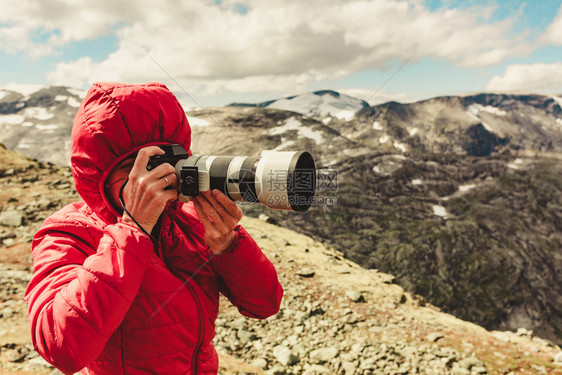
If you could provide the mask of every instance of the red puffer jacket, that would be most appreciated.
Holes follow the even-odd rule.
[[[174,374],[215,374],[218,369],[218,358],[212,343],[220,293],[224,294],[246,317],[265,318],[278,312],[283,292],[274,267],[247,232],[239,225],[236,240],[228,250],[219,256],[209,257],[203,238],[204,229],[192,205],[176,202],[167,206],[162,218],[157,247],[136,227],[120,222],[120,216],[110,204],[104,190],[104,183],[112,168],[125,158],[145,146],[178,143],[189,149],[191,136],[189,125],[181,106],[165,86],[160,84],[134,85],[105,83],[94,85],[87,94],[76,116],[71,139],[71,163],[77,189],[84,201],[67,206],[47,219],[33,240],[33,260],[35,273],[26,291],[32,339],[35,349],[48,361],[65,373],[80,371],[85,374],[126,374],[149,373]]]

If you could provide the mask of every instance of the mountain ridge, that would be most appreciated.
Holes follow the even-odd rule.
[[[369,107],[369,104],[365,101],[333,90],[325,89],[298,95],[294,95],[283,98],[257,103],[232,103],[227,106],[235,106],[278,109],[286,110],[313,117],[320,117],[333,116],[343,120],[351,117],[357,112],[363,108]]]
[[[514,153],[523,151],[558,152],[562,151],[562,97],[535,94],[515,95],[484,93],[462,96],[443,96],[412,103],[389,102],[372,106],[361,100],[332,90],[322,90],[314,92],[255,104],[246,104],[240,108],[273,110],[272,103],[303,100],[298,105],[283,109],[320,122],[352,141],[383,150],[406,152],[442,152],[460,154],[472,153],[471,138],[466,132],[483,133],[483,138],[490,138],[489,147],[478,150],[485,154],[507,151]],[[60,165],[69,165],[69,138],[74,114],[85,92],[65,87],[40,87],[35,93],[32,86],[24,94],[0,88],[0,141],[9,148],[25,153],[33,157]],[[188,117],[196,127],[199,114],[214,112],[214,108],[188,111]],[[324,97],[346,99],[330,103],[323,102]],[[40,141],[46,138],[52,139],[52,145]],[[336,109],[340,117],[331,114],[330,110]],[[222,108],[236,111],[234,106]],[[317,102],[309,98],[321,98]]]

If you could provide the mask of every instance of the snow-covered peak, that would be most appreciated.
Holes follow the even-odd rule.
[[[366,102],[357,98],[331,90],[322,90],[284,98],[248,106],[265,107],[291,111],[299,113],[310,117],[323,118],[330,116],[343,120],[351,119],[356,112],[363,108],[369,106]]]
[[[69,140],[74,117],[86,91],[72,89],[60,86],[56,86],[8,84],[0,88],[0,142],[13,150],[23,152],[31,157],[61,165],[68,165],[70,145]]]
[[[0,101],[10,92],[14,92],[23,96],[19,101],[22,102],[29,100],[32,95],[42,90],[45,90],[53,92],[53,89],[61,91],[60,87],[49,86],[40,84],[25,84],[9,83],[0,87]],[[60,95],[55,94],[55,101],[63,102],[67,100],[69,101],[69,105],[73,107],[79,107],[81,101],[85,96],[88,90],[83,90],[66,87],[62,88],[62,92],[66,92],[66,94]]]

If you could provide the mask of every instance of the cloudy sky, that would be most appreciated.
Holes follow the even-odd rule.
[[[87,88],[95,81],[145,82],[162,81],[184,101],[192,99],[204,106],[223,105],[233,102],[257,102],[320,89],[335,89],[375,103],[391,100],[410,101],[436,96],[488,91],[518,91],[562,94],[562,0],[309,0],[305,1],[283,0],[100,0],[90,1],[68,0],[0,0],[0,88],[11,84],[34,83]]]

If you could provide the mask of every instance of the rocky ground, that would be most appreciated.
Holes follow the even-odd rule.
[[[0,373],[15,371],[22,374],[41,372],[49,372],[53,370],[33,349],[30,340],[29,326],[27,318],[27,308],[23,299],[24,292],[32,274],[31,257],[31,243],[33,235],[47,216],[65,204],[78,199],[74,190],[70,170],[45,163],[39,163],[24,156],[8,151],[0,144],[0,179],[2,188],[0,192],[0,355]]]
[[[394,276],[374,270],[366,270],[343,258],[343,254],[302,235],[252,219],[246,219],[245,226],[276,264],[286,292],[280,314],[262,323],[238,317],[234,309],[225,304],[223,313],[217,322],[219,328],[216,341],[219,351],[241,358],[255,366],[274,374],[333,374],[456,374],[561,373],[562,368],[554,366],[553,358],[560,349],[524,330],[517,332],[490,332],[478,326],[455,318],[424,302],[423,298],[406,292],[394,282]]]
[[[217,325],[216,345],[220,358],[220,373],[229,374],[528,374],[562,374],[562,355],[560,347],[534,336],[533,332],[522,329],[516,333],[492,331],[458,319],[425,302],[423,298],[409,293],[395,283],[394,276],[374,270],[367,270],[344,258],[343,254],[308,237],[268,223],[264,216],[262,220],[245,217],[242,222],[276,266],[286,293],[280,311],[276,316],[263,321],[244,318],[227,301],[223,301]],[[32,237],[44,218],[63,205],[78,198],[73,191],[72,178],[68,169],[36,162],[0,148],[0,179],[3,188],[0,195],[0,373],[58,373],[34,352],[30,342],[27,309],[23,300],[23,293],[32,273],[30,251]]]

